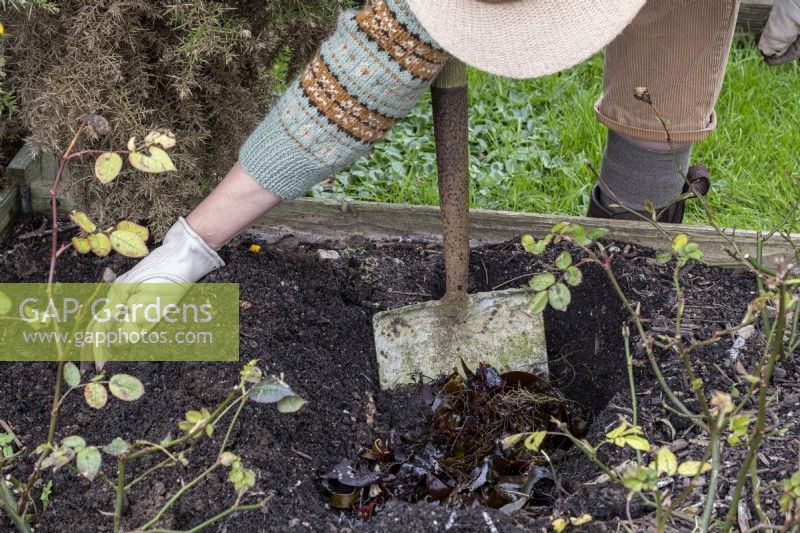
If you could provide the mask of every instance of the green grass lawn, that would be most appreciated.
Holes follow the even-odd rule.
[[[470,71],[472,206],[483,208],[572,215],[584,215],[594,178],[585,161],[598,168],[605,139],[605,128],[594,119],[593,104],[602,92],[602,58],[597,56],[581,65],[559,74],[535,80],[510,80],[475,71]],[[717,106],[719,129],[706,141],[695,145],[694,162],[706,164],[712,172],[713,188],[709,198],[719,224],[751,229],[770,228],[779,222],[800,198],[800,66],[800,62],[775,69],[766,67],[750,39],[741,37],[734,44],[722,93]],[[437,204],[435,160],[429,99],[427,95],[407,119],[398,124],[371,154],[337,176],[332,188],[315,188],[314,195],[372,201]],[[688,223],[703,223],[704,215],[696,205],[689,210]],[[797,223],[792,230],[800,231]]]

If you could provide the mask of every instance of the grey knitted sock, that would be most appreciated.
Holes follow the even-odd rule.
[[[683,176],[679,174],[677,162],[680,166],[680,172],[685,175],[689,166],[692,144],[675,145],[674,153],[664,144],[664,150],[654,149],[658,144],[637,142],[609,130],[606,148],[603,156],[600,174],[600,186],[603,201],[612,212],[622,212],[622,208],[609,208],[613,204],[620,204],[632,209],[641,211],[645,209],[645,202],[650,200],[657,209],[665,207],[681,194],[685,183]]]

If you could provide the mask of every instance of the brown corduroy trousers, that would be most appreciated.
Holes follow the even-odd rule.
[[[604,80],[605,91],[595,107],[598,120],[612,130],[626,136],[649,141],[666,141],[666,134],[651,106],[633,98],[635,87],[647,87],[657,108],[668,122],[672,142],[693,142],[705,139],[716,126],[714,107],[721,88],[739,6],[739,0],[650,0],[626,29],[606,48]]]

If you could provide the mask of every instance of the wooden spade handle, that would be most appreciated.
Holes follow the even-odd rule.
[[[469,267],[469,159],[467,78],[466,65],[452,58],[432,86],[433,121],[435,138],[442,225],[446,283],[445,301],[451,301],[465,298],[467,294]]]

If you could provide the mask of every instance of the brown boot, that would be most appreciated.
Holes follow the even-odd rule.
[[[645,211],[636,211],[639,216],[628,211],[620,211],[607,208],[600,190],[599,186],[595,186],[592,191],[587,216],[594,218],[603,218],[623,220],[641,220],[642,215],[650,220],[651,215]],[[689,193],[691,183],[691,192],[696,196],[705,196],[710,188],[710,181],[708,168],[703,165],[695,165],[689,168],[687,175],[688,183],[684,185],[683,194]],[[685,200],[680,200],[668,206],[657,209],[657,221],[667,223],[682,223],[684,214]]]

